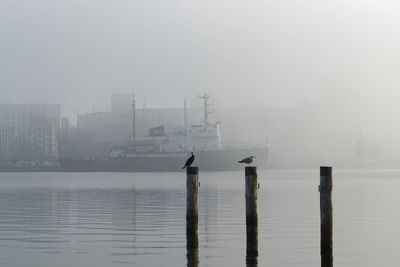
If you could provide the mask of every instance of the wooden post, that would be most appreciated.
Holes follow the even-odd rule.
[[[320,166],[320,184],[319,188],[320,196],[320,207],[321,229],[321,244],[320,242],[321,250],[321,267],[333,267],[333,248],[332,235],[333,231],[332,202],[332,185],[333,187],[332,178],[332,167]]]
[[[197,167],[188,167],[186,168],[187,172],[187,210],[186,217],[187,221],[196,222],[197,225],[198,219],[198,196],[199,176],[198,178],[199,172],[199,168]]]
[[[199,262],[198,251],[198,203],[199,171],[199,167],[187,167],[187,199],[186,226],[187,248],[187,267],[197,267]]]
[[[246,168],[245,166],[245,187],[246,209],[246,225],[257,225],[258,221],[257,206],[257,171],[256,167],[251,166],[247,166]]]
[[[246,209],[246,264],[248,267],[253,266],[257,266],[258,248],[258,224],[257,201],[257,192],[258,188],[257,177],[257,171],[256,167],[251,166],[247,166],[245,169],[245,187]]]

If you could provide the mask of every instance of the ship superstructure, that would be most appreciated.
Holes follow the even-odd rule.
[[[132,139],[127,146],[121,146],[113,148],[110,155],[112,158],[119,157],[137,157],[141,153],[170,153],[198,151],[217,151],[222,149],[221,141],[220,126],[220,122],[210,123],[208,120],[208,115],[214,112],[209,103],[209,95],[204,95],[200,97],[204,102],[204,120],[199,124],[192,125],[188,131],[185,126],[185,131],[176,131],[176,133],[172,135],[166,135],[164,126],[160,126],[150,129],[147,137],[136,141],[135,132],[135,116],[133,116],[132,129],[133,127]],[[135,109],[135,102],[133,99],[133,110]],[[186,100],[184,112],[186,115]],[[134,110],[132,115],[136,114]]]

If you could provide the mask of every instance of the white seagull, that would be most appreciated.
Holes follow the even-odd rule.
[[[252,161],[254,161],[256,157],[255,156],[252,156],[245,158],[237,162],[239,163],[243,163],[250,164],[254,162]]]

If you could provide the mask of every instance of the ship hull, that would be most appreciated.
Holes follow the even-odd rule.
[[[100,160],[82,160],[66,159],[60,160],[60,166],[63,171],[78,172],[164,172],[168,171],[171,172],[181,170],[186,160],[190,155],[190,153],[165,153],[149,154],[141,154],[134,157],[112,158]],[[243,168],[242,164],[237,163],[241,159],[252,155],[256,157],[255,165],[262,169],[267,167],[268,151],[267,147],[258,148],[235,150],[205,151],[194,152],[196,157],[193,166],[198,166],[203,171],[228,171],[239,170]]]

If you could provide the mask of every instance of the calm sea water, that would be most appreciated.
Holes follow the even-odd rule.
[[[31,266],[122,266],[186,266],[186,177],[183,173],[0,173],[0,266],[14,267]],[[334,266],[399,266],[400,258],[398,242],[400,235],[400,171],[344,171],[334,170],[334,189],[333,193],[334,221]],[[260,186],[258,204],[259,221],[258,238],[258,266],[319,266],[319,169],[313,171],[273,171],[259,172]],[[199,218],[199,266],[246,266],[246,240],[244,190],[244,174],[240,172],[221,173],[200,173]]]

